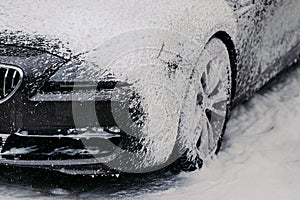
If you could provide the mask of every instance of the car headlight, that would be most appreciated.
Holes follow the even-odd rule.
[[[118,86],[123,86],[127,84],[121,82],[121,81],[116,79],[114,75],[104,70],[102,70],[97,66],[93,65],[91,66],[85,62],[73,61],[66,64],[60,68],[50,77],[48,81],[45,82],[41,90],[44,92],[69,92],[79,90],[92,90],[111,89],[115,88],[118,83]]]

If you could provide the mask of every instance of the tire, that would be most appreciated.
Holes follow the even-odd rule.
[[[179,144],[183,155],[173,165],[174,169],[179,169],[185,171],[190,171],[202,167],[203,161],[215,155],[220,148],[228,117],[231,98],[232,80],[230,59],[227,48],[223,42],[217,38],[212,38],[206,45],[200,59],[200,65],[196,66],[194,72],[191,76],[190,86],[187,90],[180,122],[179,127]]]

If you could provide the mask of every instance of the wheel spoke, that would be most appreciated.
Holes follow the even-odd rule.
[[[206,126],[207,124],[208,134],[209,134],[208,137],[208,145],[210,151],[210,146],[212,146],[213,145],[214,147],[214,132],[210,122],[207,121]]]
[[[212,126],[208,120],[203,120],[202,124],[202,128],[201,135],[198,142],[197,143],[200,154],[202,158],[205,158],[210,152],[215,145],[215,139]]]
[[[221,88],[221,86],[222,84],[220,80],[219,81],[215,88],[214,87],[209,95],[209,97],[214,96],[218,94]]]
[[[223,117],[226,115],[226,111],[225,110],[221,110],[214,108],[216,107],[213,107],[209,108],[209,110],[213,116],[214,113],[215,114],[216,114]]]
[[[225,101],[227,101],[228,97],[228,96],[225,91],[219,90],[218,93],[217,93],[214,95],[209,97],[209,100],[214,104],[219,103]]]
[[[218,88],[220,81],[221,77],[220,79],[219,65],[218,67],[215,63],[215,60],[213,60],[209,62],[207,66],[207,85],[208,89],[207,92],[209,96],[211,94],[215,91],[213,90],[218,90]]]
[[[209,133],[208,132],[208,128],[206,124],[204,123],[202,123],[202,129],[201,134],[199,140],[199,147],[198,147],[201,158],[205,158],[205,157],[208,153],[208,148],[209,150],[208,143],[208,137]]]

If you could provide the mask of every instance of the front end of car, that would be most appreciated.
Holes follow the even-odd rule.
[[[42,51],[10,45],[1,45],[0,50],[0,69],[1,73],[0,82],[1,89],[0,102],[0,129],[2,143],[1,147],[0,164],[25,167],[34,167],[57,170],[67,173],[94,174],[112,171],[103,164],[111,161],[117,156],[120,149],[126,148],[127,142],[134,139],[125,134],[114,120],[113,109],[126,110],[127,102],[126,95],[130,94],[130,85],[119,81],[109,74],[103,74],[103,78],[96,81],[74,80],[74,73],[69,73],[73,78],[68,77],[64,69],[71,70],[82,61],[72,61],[61,58]]]

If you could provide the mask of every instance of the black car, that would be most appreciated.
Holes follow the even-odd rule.
[[[294,62],[300,56],[300,0],[294,0],[174,0],[159,0],[155,1],[133,0],[45,1],[28,0],[24,1],[9,1],[3,0],[0,5],[0,131],[2,140],[0,165],[41,168],[72,174],[100,174],[113,172],[138,173],[155,171],[170,165],[186,170],[201,167],[203,161],[216,153],[219,149],[231,107],[248,98],[274,76]]]

